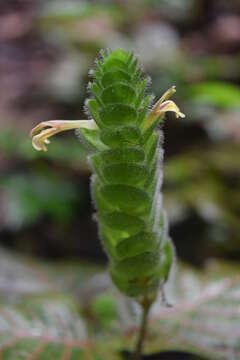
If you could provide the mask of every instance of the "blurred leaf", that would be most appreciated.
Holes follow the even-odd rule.
[[[116,328],[114,318],[121,317],[119,303],[121,297],[118,292],[114,291],[111,284],[105,285],[99,294],[96,288],[96,282],[92,282],[93,290],[91,304],[93,312],[101,322],[91,324],[95,331],[89,330],[88,323],[91,319],[86,316],[81,318],[79,310],[83,308],[86,294],[89,294],[91,282],[89,278],[90,273],[97,274],[98,270],[93,267],[86,271],[85,266],[81,265],[56,266],[30,262],[25,259],[10,255],[5,251],[1,250],[1,262],[0,275],[1,294],[8,291],[11,286],[11,296],[1,297],[0,318],[0,353],[3,359],[29,359],[30,355],[34,357],[38,354],[38,358],[59,360],[64,358],[63,354],[83,352],[83,358],[104,359],[119,359],[117,355],[119,351],[128,349],[132,350],[135,340],[136,326]],[[240,359],[239,347],[240,331],[239,311],[240,291],[240,282],[239,275],[234,275],[240,271],[239,265],[233,264],[210,262],[203,272],[194,270],[189,267],[180,266],[176,274],[175,280],[168,285],[167,295],[174,304],[173,308],[162,307],[161,302],[156,302],[152,310],[146,346],[146,353],[156,353],[166,350],[182,350],[213,359]],[[75,284],[79,283],[82,290],[77,292]],[[135,315],[129,313],[133,320]],[[5,280],[5,287],[1,286]],[[11,281],[16,276],[15,282]]]
[[[174,295],[171,296],[174,306],[169,308],[163,307],[158,302],[154,306],[151,319],[149,325],[149,331],[145,349],[148,354],[171,350],[178,351],[187,351],[211,359],[240,359],[240,321],[239,311],[240,289],[239,266],[211,262],[204,272],[195,271],[190,268],[180,267],[172,286]],[[133,337],[128,336],[125,340],[130,349],[133,345]]]
[[[12,253],[0,247],[0,302],[8,304],[17,304],[29,296],[51,292],[64,292],[79,295],[91,277],[103,269],[99,266],[82,261],[68,263],[64,262],[50,263],[43,261],[42,262],[25,257],[15,253]]]
[[[121,13],[120,8],[113,4],[104,5],[104,4],[100,5],[83,2],[71,2],[59,4],[59,2],[53,2],[49,5],[45,6],[41,15],[40,20],[48,21],[53,26],[55,21],[56,23],[77,20],[82,20],[94,16],[101,14],[106,14],[112,16],[116,21]]]
[[[195,235],[201,243],[201,250],[208,248],[208,253],[215,255],[224,254],[229,254],[233,256],[240,250],[240,225],[239,221],[240,193],[239,189],[240,173],[238,164],[240,147],[238,143],[225,143],[211,148],[199,149],[190,153],[181,154],[171,158],[166,164],[165,169],[165,202],[169,215],[172,224],[176,224],[182,221],[186,221],[193,212],[204,222],[205,226],[201,225],[203,232],[202,239],[200,234]],[[185,227],[184,236],[189,237],[189,246],[194,248],[191,238],[191,230]],[[200,257],[204,254],[199,250]],[[193,252],[187,252],[193,256]]]
[[[73,214],[73,207],[80,195],[76,185],[51,173],[43,174],[39,175],[15,175],[9,178],[5,178],[2,182],[5,193],[6,200],[5,219],[7,225],[13,228],[18,228],[25,225],[31,224],[43,215],[47,214],[55,218],[60,221],[68,221]]]
[[[7,251],[1,248],[0,249],[0,303],[13,304],[18,303],[22,298],[23,296],[37,294],[49,291],[57,290],[56,284],[54,287],[49,278],[49,272],[44,268],[40,271],[39,267],[34,263],[28,261],[19,255],[11,254]]]
[[[71,139],[57,139],[52,142],[47,153],[37,152],[32,148],[31,141],[27,137],[12,130],[6,130],[0,132],[0,152],[4,159],[11,160],[12,163],[20,161],[29,162],[30,168],[27,172],[19,171],[9,173],[8,168],[9,162],[3,163],[3,170],[0,177],[0,185],[3,192],[3,202],[4,212],[2,216],[4,225],[15,228],[19,228],[37,221],[42,216],[46,214],[54,218],[58,221],[69,221],[74,214],[74,207],[82,200],[81,188],[78,183],[73,182],[69,176],[60,176],[58,171],[56,165],[64,166],[71,170],[76,170],[88,174],[89,170],[86,159],[87,155],[83,145],[78,141],[76,137]],[[55,165],[55,169],[51,164],[39,162],[41,158],[51,160]],[[4,173],[6,165],[6,173]]]
[[[92,312],[96,317],[99,322],[105,327],[109,327],[113,321],[119,320],[118,319],[118,310],[116,306],[116,300],[111,293],[105,293],[97,296],[92,303],[91,308],[92,308]]]
[[[201,289],[201,294],[196,298],[187,302],[177,304],[173,309],[161,309],[157,320],[157,314],[152,325],[151,331],[153,335],[153,341],[149,340],[149,349],[155,348],[158,349],[161,342],[163,349],[165,342],[166,348],[184,350],[190,351],[194,353],[214,359],[240,359],[240,349],[239,345],[240,341],[239,307],[240,295],[240,278],[237,275],[210,283]],[[157,341],[154,340],[154,334],[157,334]],[[190,274],[186,273],[186,281]]]
[[[186,18],[190,18],[193,14],[193,11],[196,6],[197,8],[196,1],[197,0],[184,0],[180,1],[176,0],[145,0],[146,5],[150,6],[151,5],[158,9],[161,14],[167,15],[170,19],[177,20],[186,20]]]
[[[77,296],[80,287],[84,287],[84,282],[88,282],[89,276],[100,270],[94,265],[90,266],[86,264],[70,265],[53,265],[31,261],[19,256],[9,254],[7,250],[0,249],[0,299],[1,303],[0,310],[0,356],[2,360],[49,359],[53,360],[72,359],[120,360],[120,356],[102,343],[93,342],[87,331],[85,320],[80,317],[80,308]]]
[[[41,152],[37,152],[33,149],[31,141],[25,134],[21,134],[9,129],[10,130],[2,130],[0,133],[0,150],[3,155],[10,157],[19,157],[24,160],[29,160],[29,161],[41,158],[45,158],[49,159],[53,161],[59,161],[64,164],[65,163],[74,167],[82,168],[83,171],[87,171],[88,167],[86,163],[86,159],[87,153],[82,144],[78,141],[76,137],[69,139],[54,139],[49,147],[48,152],[45,153]]]
[[[65,297],[48,297],[33,298],[21,304],[18,308],[11,306],[1,306],[0,313],[0,354],[2,360],[31,359],[61,360],[64,359],[94,359],[98,360],[113,359],[117,359],[117,355],[111,354],[111,351],[106,351],[103,346],[92,345],[86,341],[87,337],[84,323],[80,318],[76,304],[72,300]]]
[[[83,54],[83,53],[96,56],[96,52],[103,48],[115,46],[128,46],[128,42],[123,34],[117,31],[117,27],[128,21],[131,16],[125,8],[119,4],[115,3],[101,4],[78,1],[73,2],[71,1],[59,4],[58,1],[45,5],[42,12],[38,16],[36,24],[42,35],[54,42],[58,46],[65,46],[65,51],[69,52],[74,56],[74,52],[70,51],[74,49]],[[88,63],[94,59],[87,59]],[[88,73],[86,69],[85,75]]]
[[[230,109],[234,107],[240,107],[240,88],[237,86],[229,83],[219,82],[202,82],[202,83],[190,86],[188,90],[190,98],[197,102],[205,103],[225,109]]]
[[[211,80],[220,79],[224,79],[233,80],[238,77],[240,72],[239,65],[239,58],[238,54],[229,56],[224,55],[220,54],[207,54],[207,56],[199,57],[200,56],[195,56],[191,54],[190,58],[187,59],[185,65],[189,70],[187,71],[193,72],[191,77],[195,78],[197,74],[197,79],[213,79]]]

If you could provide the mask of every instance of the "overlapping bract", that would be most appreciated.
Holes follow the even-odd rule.
[[[159,286],[166,281],[172,261],[172,247],[168,237],[166,217],[162,208],[161,192],[162,176],[162,161],[161,132],[155,128],[160,121],[158,113],[148,119],[148,113],[151,97],[146,95],[147,78],[143,78],[142,71],[132,53],[117,50],[102,55],[102,59],[97,62],[97,67],[93,75],[93,81],[90,86],[93,97],[89,99],[87,105],[91,116],[99,127],[95,132],[84,129],[79,130],[83,137],[93,146],[94,150],[90,158],[94,173],[92,181],[92,194],[96,204],[98,224],[103,245],[110,259],[110,269],[112,278],[117,287],[124,293],[137,298],[155,294]]]

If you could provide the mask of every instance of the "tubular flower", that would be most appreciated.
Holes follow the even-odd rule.
[[[64,131],[82,128],[93,130],[98,128],[94,120],[78,120],[74,121],[62,120],[51,120],[42,122],[32,129],[30,135],[32,138],[32,144],[34,148],[38,151],[47,151],[47,145],[50,143],[49,138],[59,133]]]
[[[160,99],[156,102],[146,120],[146,126],[149,126],[155,119],[160,117],[164,115],[167,112],[173,112],[175,113],[177,118],[179,117],[184,118],[185,116],[180,110],[176,104],[171,100],[167,100],[176,92],[176,88],[177,87],[173,86],[167,90]]]

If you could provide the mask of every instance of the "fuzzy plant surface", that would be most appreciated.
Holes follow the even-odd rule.
[[[167,111],[175,112],[177,117],[184,116],[174,102],[168,99],[175,91],[175,87],[171,88],[151,107],[154,97],[146,92],[150,80],[143,75],[142,68],[132,52],[120,50],[102,52],[100,57],[96,62],[96,67],[92,74],[92,81],[89,85],[91,96],[86,103],[89,120],[78,120],[74,121],[56,120],[42,122],[31,131],[34,149],[46,151],[51,136],[62,131],[77,128],[81,139],[87,144],[90,151],[89,159],[93,173],[91,185],[92,197],[96,206],[96,217],[99,228],[99,232],[103,247],[108,256],[110,272],[113,282],[120,291],[126,295],[134,298],[146,308],[153,302],[159,289],[167,281],[173,260],[173,247],[168,234],[167,216],[163,208],[161,190],[163,175],[162,165],[163,157],[162,139],[163,135],[159,125]]]

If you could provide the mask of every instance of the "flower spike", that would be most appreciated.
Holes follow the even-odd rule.
[[[69,130],[83,128],[93,130],[98,128],[94,120],[78,120],[74,121],[60,120],[51,120],[49,121],[45,121],[40,123],[35,127],[31,131],[30,135],[32,138],[32,144],[35,149],[39,151],[47,152],[47,147],[46,145],[50,143],[49,138],[52,136],[64,131]]]

